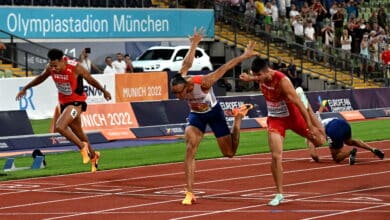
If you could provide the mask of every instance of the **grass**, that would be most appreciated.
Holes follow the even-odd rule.
[[[104,170],[119,168],[140,166],[176,162],[182,162],[185,154],[185,145],[183,141],[178,143],[161,144],[138,147],[126,147],[118,149],[101,149],[102,157],[99,163],[99,169]],[[33,177],[57,175],[90,171],[90,165],[83,165],[81,161],[81,157],[78,151],[72,151],[70,152],[46,154],[46,160],[48,165],[45,169],[33,170],[26,170],[7,172],[0,171],[0,181]],[[390,123],[389,119],[383,119],[381,120],[372,120],[356,122],[351,123],[353,133],[353,137],[368,141],[385,140],[390,138]],[[255,131],[246,131],[241,133],[240,145],[237,154],[244,155],[268,152],[267,138],[265,129]],[[222,156],[218,148],[214,136],[210,135],[206,135],[199,147],[197,155],[197,159],[203,159],[220,157]],[[292,132],[287,132],[285,143],[284,150],[301,149],[306,147],[304,139]],[[32,121],[32,125],[36,134],[46,133],[51,120]],[[15,163],[17,167],[24,167],[31,166],[32,162],[31,154],[26,156],[16,156]],[[0,159],[0,166],[4,164],[5,158]]]

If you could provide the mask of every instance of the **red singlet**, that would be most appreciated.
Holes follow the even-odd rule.
[[[280,83],[282,79],[286,77],[284,74],[278,71],[275,71],[271,81],[261,84],[260,88],[266,100],[268,113],[267,125],[268,127],[268,132],[274,132],[278,133],[285,138],[285,130],[290,129],[304,137],[308,137],[307,125],[304,119],[297,106],[290,102],[281,91]]]
[[[75,73],[75,68],[77,64],[77,61],[68,59],[67,57],[63,57],[67,64],[63,72],[58,73],[53,70],[50,71],[50,75],[55,83],[58,90],[59,103],[64,104],[74,102],[83,102],[87,99],[87,95],[83,90],[82,78],[76,78]]]

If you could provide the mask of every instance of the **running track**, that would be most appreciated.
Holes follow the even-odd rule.
[[[102,219],[106,220],[125,219],[244,219],[344,219],[389,219],[390,213],[390,159],[379,160],[369,152],[359,149],[357,162],[353,167],[345,163],[337,164],[331,161],[327,148],[320,148],[320,155],[322,159],[319,164],[309,161],[307,150],[289,151],[284,153],[284,187],[286,200],[280,207],[270,207],[265,205],[273,196],[274,188],[269,166],[270,154],[262,154],[238,157],[231,159],[217,159],[197,161],[196,186],[198,202],[191,206],[183,206],[179,203],[183,197],[183,164],[179,163],[113,170],[69,175],[0,182],[0,219]],[[390,141],[374,142],[370,144],[384,150],[387,158],[390,154]]]

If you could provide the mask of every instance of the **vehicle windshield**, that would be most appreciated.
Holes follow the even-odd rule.
[[[174,51],[175,50],[169,49],[157,49],[153,50],[149,50],[145,51],[145,53],[140,56],[138,60],[170,60]]]

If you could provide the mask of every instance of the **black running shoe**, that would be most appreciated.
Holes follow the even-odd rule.
[[[358,149],[354,148],[350,151],[349,160],[349,165],[354,165],[356,161],[356,156],[357,150]]]
[[[384,159],[384,152],[380,150],[375,148],[375,150],[374,148],[372,152],[379,158],[382,159]]]

